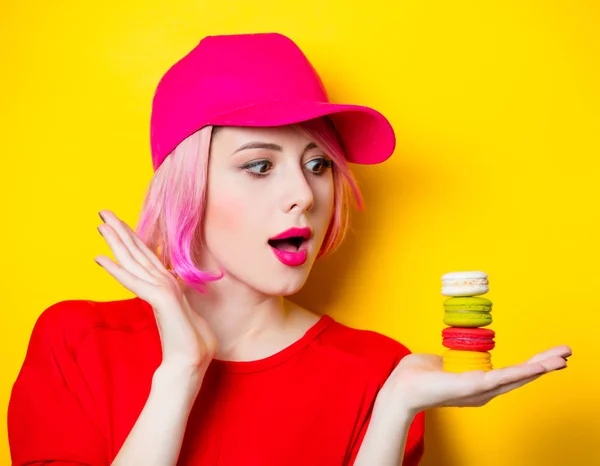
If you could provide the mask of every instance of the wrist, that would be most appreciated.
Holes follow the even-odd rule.
[[[380,413],[381,417],[384,418],[389,417],[393,419],[404,420],[410,424],[416,415],[421,411],[410,405],[407,398],[401,394],[386,391],[385,387],[379,392],[374,405],[374,412]]]
[[[152,390],[160,392],[165,391],[169,393],[180,393],[195,398],[199,391],[204,378],[205,372],[199,372],[186,367],[171,365],[166,365],[162,364],[156,369],[152,379]]]
[[[417,412],[407,408],[399,403],[390,404],[388,403],[381,403],[377,401],[374,406],[372,417],[378,419],[378,422],[391,428],[394,427],[401,429],[410,425],[416,416]]]
[[[398,404],[391,405],[386,398],[382,400],[378,395],[371,415],[368,428],[353,466],[397,466],[401,464],[405,449],[408,433],[414,417],[411,411]]]

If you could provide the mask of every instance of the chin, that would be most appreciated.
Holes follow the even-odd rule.
[[[244,285],[262,294],[272,296],[290,296],[300,291],[305,284],[311,271],[314,262],[314,258],[309,258],[309,260],[302,265],[298,266],[286,266],[280,263],[273,258],[274,262],[262,262],[259,260],[247,260],[243,267],[239,263],[233,264],[229,267],[223,265],[219,268],[224,271],[225,276],[223,285],[227,287],[227,283],[231,280],[230,284],[235,283]],[[255,264],[255,267],[247,268],[248,262]]]
[[[266,283],[262,283],[256,287],[257,289],[266,294],[273,296],[290,296],[300,291],[306,282],[308,277],[308,272],[303,273],[291,274],[283,274]]]
[[[290,296],[300,291],[306,283],[312,267],[312,260],[302,266],[294,267],[284,266],[276,267],[267,273],[261,275],[257,274],[253,276],[254,280],[250,279],[247,283],[258,291],[265,294],[273,296]]]

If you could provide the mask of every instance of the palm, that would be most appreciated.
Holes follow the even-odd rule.
[[[160,260],[127,224],[110,211],[103,211],[105,223],[100,230],[114,253],[117,263],[105,256],[98,256],[95,260],[126,288],[151,305],[156,319],[163,353],[163,364],[175,363],[198,369],[205,369],[217,352],[217,338],[205,320],[192,309],[185,295],[183,283],[176,279],[174,275],[168,271]]]
[[[566,358],[572,353],[568,346],[558,346],[535,356],[524,363],[490,371],[472,371],[461,373],[444,372],[441,356],[429,354],[411,354],[402,359],[388,379],[382,390],[394,398],[399,399],[411,409],[417,411],[433,407],[450,406],[482,406],[496,396],[514,389],[534,380],[546,373],[566,367]]]

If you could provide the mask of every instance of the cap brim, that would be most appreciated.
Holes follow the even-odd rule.
[[[335,104],[323,102],[273,101],[243,107],[211,119],[209,124],[219,126],[243,126],[258,127],[279,126],[297,123],[328,115],[334,124],[339,135],[348,161],[357,164],[378,164],[388,159],[394,151],[396,142],[394,131],[388,120],[379,112],[369,107],[354,105]]]

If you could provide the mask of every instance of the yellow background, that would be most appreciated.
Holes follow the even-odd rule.
[[[597,355],[598,308],[593,298],[600,282],[599,213],[600,8],[596,1],[518,0],[491,3],[472,0],[383,2],[240,0],[200,1],[183,0],[157,1],[55,2],[4,0],[0,6],[1,166],[0,170],[2,302],[0,403],[4,417],[11,387],[19,370],[33,324],[41,310],[63,299],[117,300],[131,295],[92,261],[97,254],[111,254],[96,230],[99,209],[109,208],[134,225],[151,172],[147,127],[152,93],[162,73],[207,34],[277,31],[287,34],[301,46],[319,70],[334,100],[373,105],[388,115],[398,134],[397,154],[383,166],[356,168],[367,202],[367,211],[354,216],[353,233],[338,254],[318,265],[298,300],[347,324],[376,330],[398,339],[417,352],[441,352],[442,302],[439,277],[447,271],[480,269],[489,273],[497,346],[492,355],[496,367],[516,363],[554,344],[569,343],[575,351],[567,370],[550,375],[477,409],[448,409],[429,412],[424,465],[451,466],[600,465],[600,380]],[[0,462],[11,464],[3,422]]]

